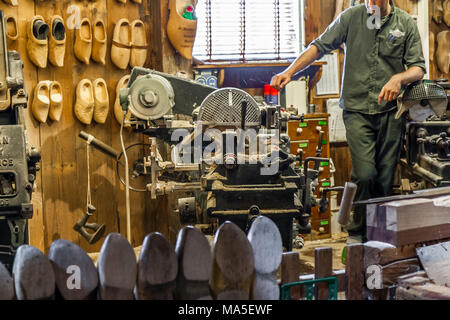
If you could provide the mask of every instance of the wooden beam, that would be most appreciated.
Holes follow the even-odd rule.
[[[301,281],[299,280],[300,272],[300,258],[298,252],[287,252],[282,254],[281,271],[281,284],[283,284]],[[292,287],[290,293],[292,300],[299,300],[301,297],[300,292],[301,294],[301,287]]]
[[[419,248],[417,248],[417,253],[421,263],[426,271],[428,276],[435,284],[443,286],[450,286],[450,242],[446,242],[435,245]]]
[[[417,256],[416,249],[415,245],[408,245],[397,247],[391,244],[377,241],[369,241],[364,244],[364,267],[366,268],[371,265],[385,265],[398,260],[413,258]]]
[[[364,253],[365,247],[361,242],[357,244],[353,244],[347,245],[346,250],[346,280],[347,286],[345,291],[347,300],[364,300],[364,288],[365,280],[363,260],[364,260]]]
[[[450,208],[437,206],[433,203],[440,198],[431,199],[425,198],[412,199],[395,201],[379,205],[369,205],[367,209],[367,236],[369,240],[385,242],[398,246],[417,243],[434,240],[442,239],[450,237]]]
[[[314,254],[315,252],[315,279],[319,279],[326,278],[332,276],[332,248],[328,247],[321,248],[316,248]],[[328,284],[324,283],[325,284],[317,284],[315,292],[315,300],[328,300]]]
[[[408,259],[394,262],[384,266],[381,269],[382,284],[387,287],[391,286],[397,283],[397,278],[403,275],[419,271],[421,269],[419,261],[416,257],[411,259]]]

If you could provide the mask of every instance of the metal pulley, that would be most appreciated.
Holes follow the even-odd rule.
[[[132,115],[141,120],[155,120],[163,118],[166,115],[171,114],[173,108],[175,104],[174,100],[175,94],[170,82],[163,77],[155,74],[148,74],[139,77],[133,82],[129,88],[122,89],[120,92],[121,102],[127,104],[129,110]]]

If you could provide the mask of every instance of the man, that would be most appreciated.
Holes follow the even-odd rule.
[[[396,111],[396,100],[401,90],[408,84],[423,78],[425,71],[425,65],[419,32],[414,20],[405,12],[394,6],[393,0],[366,0],[364,4],[355,6],[343,11],[318,39],[314,40],[308,48],[283,72],[272,77],[271,86],[279,91],[288,84],[295,73],[302,70],[327,53],[345,44],[345,58],[340,105],[344,110],[343,115],[353,165],[352,180],[358,187],[355,200],[362,200],[390,195],[400,152],[402,129],[402,119],[395,119]],[[351,238],[361,241],[366,241],[365,205],[355,208],[352,222],[346,228]]]

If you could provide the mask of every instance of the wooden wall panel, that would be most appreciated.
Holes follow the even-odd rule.
[[[87,184],[86,143],[77,136],[82,129],[120,151],[119,126],[115,119],[113,112],[116,84],[123,75],[128,74],[132,69],[120,70],[112,64],[110,54],[114,25],[120,18],[141,19],[146,23],[150,57],[158,52],[162,57],[161,45],[152,41],[153,37],[152,8],[156,7],[161,10],[161,1],[145,1],[140,5],[128,0],[125,5],[115,0],[80,1],[58,0],[20,0],[20,7],[12,7],[0,1],[0,9],[18,18],[19,26],[19,40],[7,44],[10,50],[16,49],[22,54],[27,92],[30,96],[29,107],[26,111],[26,122],[30,143],[40,149],[42,154],[41,170],[38,174],[35,190],[33,194],[34,216],[30,223],[30,240],[31,244],[46,252],[54,239],[62,238],[75,242],[88,252],[95,252],[99,250],[103,241],[92,246],[72,229],[77,220],[85,213]],[[97,208],[96,214],[91,218],[92,222],[105,223],[107,227],[107,233],[120,231],[126,237],[125,192],[116,175],[116,164],[114,160],[93,149],[90,156],[92,202]],[[67,35],[65,65],[61,68],[53,67],[50,63],[46,69],[38,69],[29,61],[26,50],[27,37],[26,32],[27,21],[36,14],[42,15],[48,24],[53,15],[57,14],[63,17],[66,23]],[[88,17],[92,24],[97,17],[102,18],[107,26],[108,44],[106,67],[91,61],[88,66],[77,60],[73,52],[75,30],[68,30],[67,21],[70,14],[66,11],[71,4],[80,7],[82,17]],[[94,80],[100,77],[104,78],[108,85],[110,101],[110,112],[106,124],[84,125],[76,119],[73,108],[75,103],[75,90],[79,81],[84,78]],[[62,121],[56,122],[50,120],[44,124],[40,124],[32,117],[31,110],[33,90],[39,80],[57,80],[62,84],[64,100]],[[147,201],[147,194],[131,192],[132,246],[139,246],[147,233],[160,229],[154,216],[160,206],[157,202]],[[124,129],[125,145],[147,141],[145,137],[133,133]],[[143,146],[129,151],[130,163],[143,155]],[[145,66],[162,71],[162,64],[153,65],[158,60],[149,58]],[[141,187],[146,184],[141,178],[131,184]]]

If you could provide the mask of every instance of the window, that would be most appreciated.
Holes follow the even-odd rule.
[[[285,60],[297,57],[301,48],[299,8],[301,0],[199,0],[196,7],[196,12],[198,20],[197,34],[193,51],[193,55],[198,59],[209,62],[228,61],[280,60]]]

